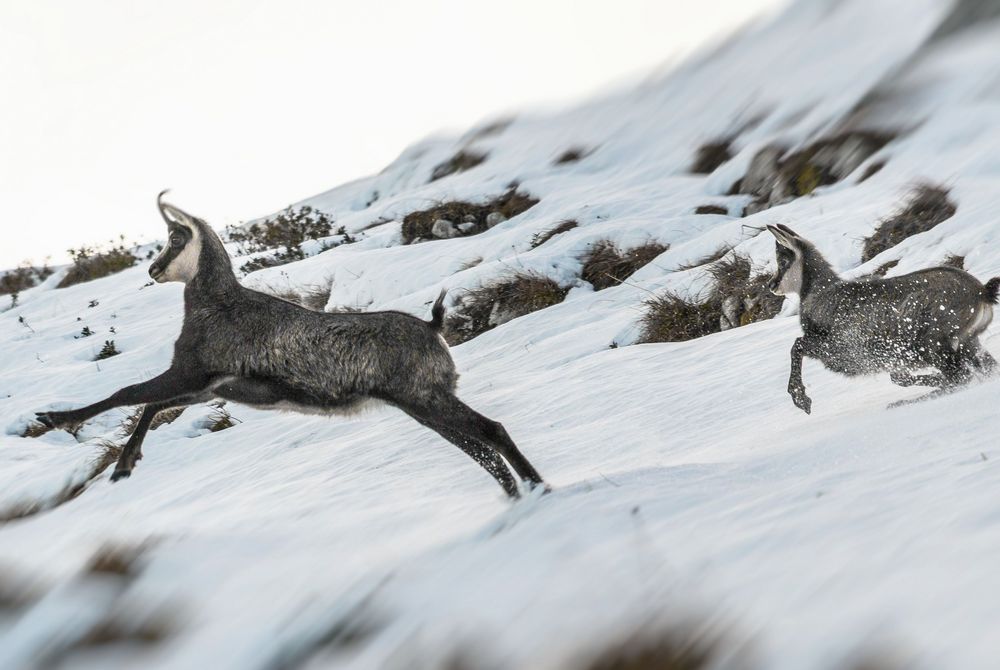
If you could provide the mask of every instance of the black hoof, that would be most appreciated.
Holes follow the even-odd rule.
[[[40,423],[46,427],[50,429],[54,429],[56,427],[49,413],[45,412],[36,413],[36,421]]]
[[[132,471],[126,470],[115,470],[112,474],[110,478],[112,482],[116,482],[122,479],[126,479],[130,477]]]

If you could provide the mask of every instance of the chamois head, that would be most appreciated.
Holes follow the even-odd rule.
[[[781,224],[766,226],[776,239],[776,253],[777,269],[775,274],[768,283],[768,287],[775,295],[786,295],[791,293],[800,294],[803,286],[804,246],[809,243],[789,228]]]
[[[826,288],[842,281],[834,270],[814,245],[783,224],[766,226],[776,239],[776,251],[777,269],[767,286],[772,292],[778,295],[796,294],[804,300],[807,293]]]
[[[157,202],[160,212],[168,227],[168,241],[149,268],[149,275],[159,283],[176,281],[188,284],[200,276],[207,278],[210,274],[214,280],[233,276],[230,259],[220,239],[207,223],[162,200],[165,190],[158,195]]]

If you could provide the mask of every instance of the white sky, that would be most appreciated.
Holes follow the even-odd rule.
[[[464,129],[476,122],[508,111],[569,102],[590,95],[623,78],[638,76],[779,4],[781,0],[508,0],[488,3],[472,0],[305,1],[195,0],[138,3],[131,0],[0,0],[0,215],[3,221],[0,269],[28,259],[63,261],[67,247],[104,242],[123,233],[131,240],[155,240],[163,231],[153,203],[156,192],[169,186],[177,203],[219,227],[268,213],[349,180],[381,170],[408,145],[435,131]]]

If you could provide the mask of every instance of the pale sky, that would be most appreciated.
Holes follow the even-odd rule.
[[[3,218],[0,269],[28,259],[64,261],[66,248],[103,242],[122,234],[135,241],[157,239],[164,232],[153,203],[157,191],[169,187],[176,202],[218,227],[267,214],[339,184],[381,170],[408,145],[434,132],[463,130],[474,123],[509,112],[567,104],[653,70],[781,4],[781,0],[508,0],[488,3],[475,0],[282,0],[173,0],[161,3],[126,0],[0,0],[0,214]]]

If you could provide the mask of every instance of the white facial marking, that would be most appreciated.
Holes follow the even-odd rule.
[[[185,283],[196,277],[202,242],[200,232],[197,226],[184,223],[177,223],[190,233],[190,238],[180,253],[171,260],[163,269],[162,273],[154,280],[160,283],[176,281]],[[162,265],[171,248],[169,241],[154,262]]]
[[[803,261],[800,254],[796,251],[795,259],[783,275],[774,293],[777,295],[800,294],[803,281]]]

